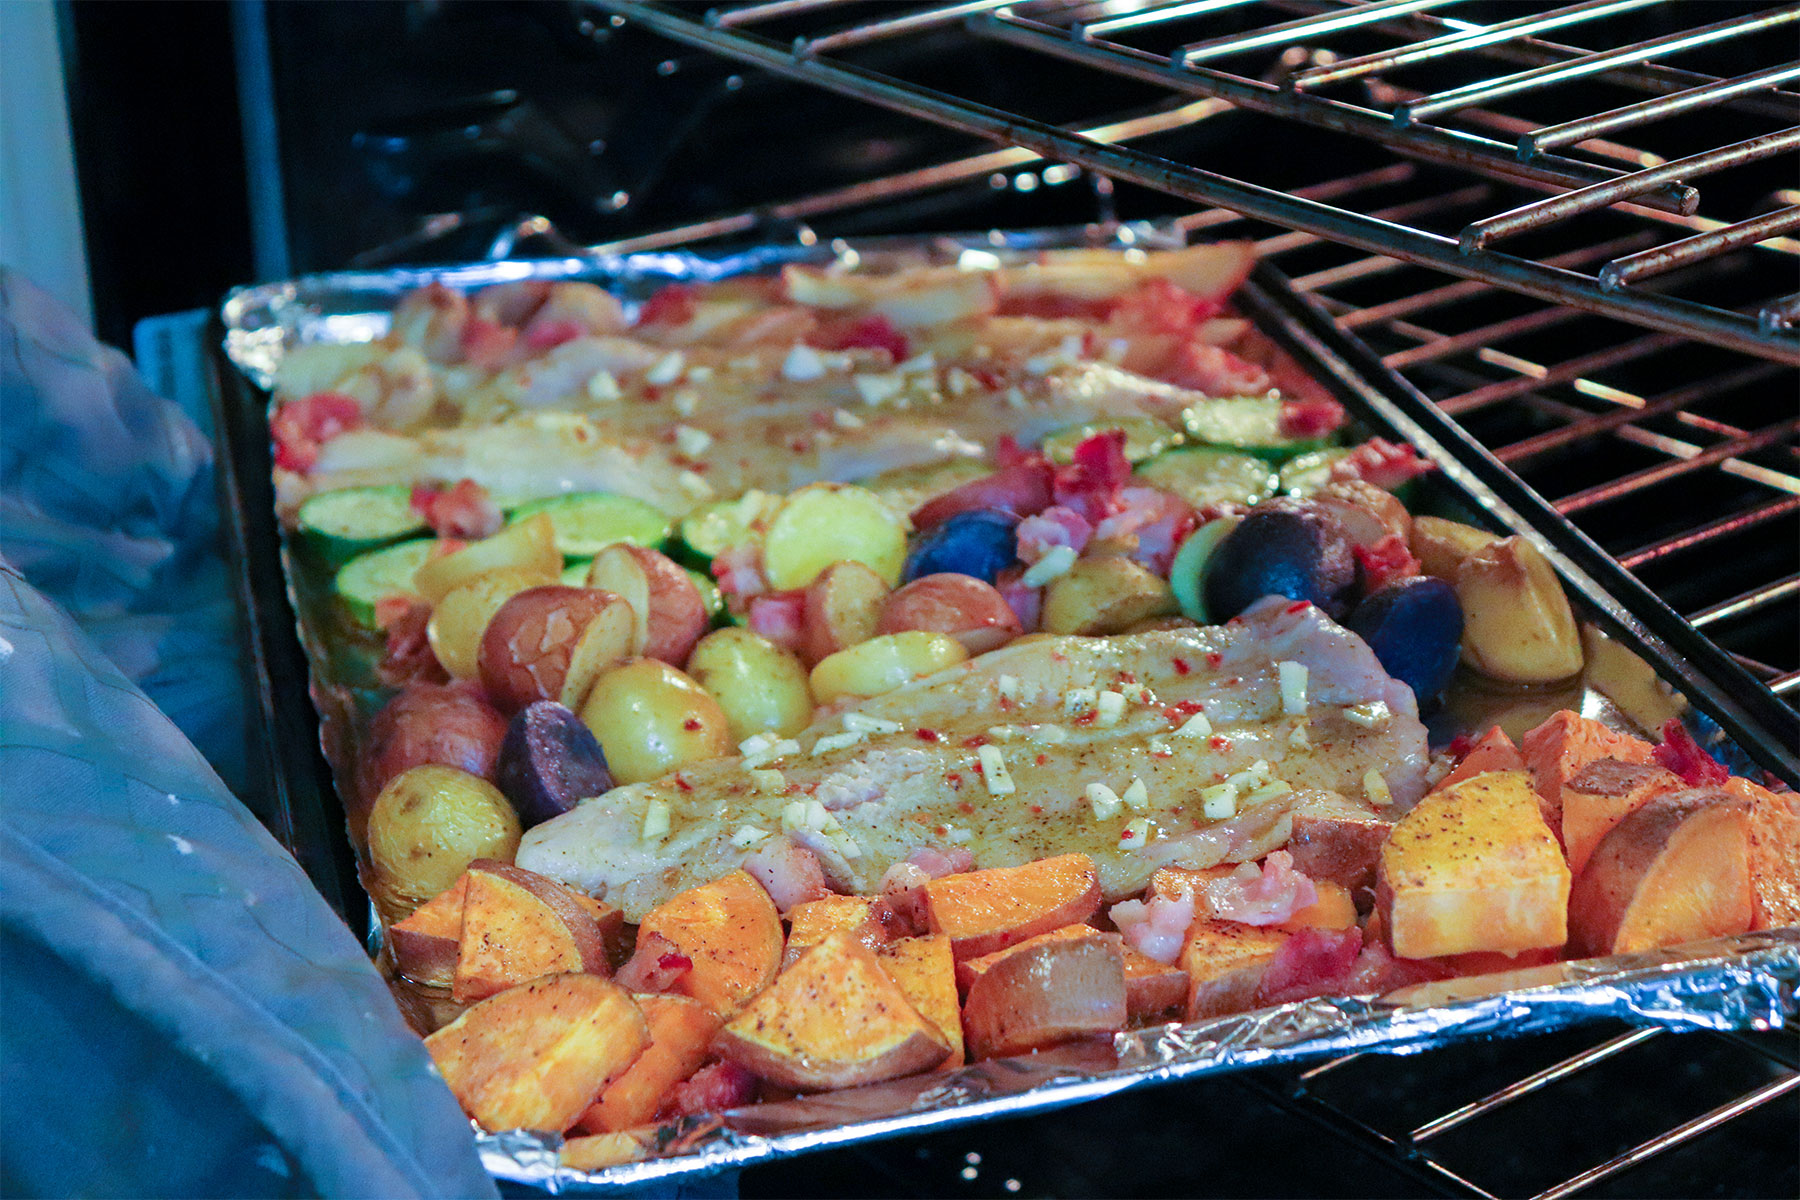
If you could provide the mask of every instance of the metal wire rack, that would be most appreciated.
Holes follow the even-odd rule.
[[[1431,13],[1465,6],[1468,0],[971,0],[890,10],[835,0],[778,0],[713,10],[632,0],[589,0],[597,20],[632,21],[671,38],[811,84],[1158,190],[1404,261],[1774,360],[1799,365],[1800,243],[1784,235],[1800,227],[1800,199],[1778,183],[1732,219],[1701,214],[1698,177],[1783,164],[1800,145],[1800,95],[1779,86],[1799,76],[1787,33],[1800,18],[1798,6],[1747,12],[1594,51],[1545,40],[1537,34],[1566,31],[1614,37],[1653,16],[1662,23],[1716,14],[1713,5],[1658,5],[1649,0],[1591,0],[1486,24]],[[860,64],[857,53],[957,28],[970,37],[1027,53],[1024,69],[1042,72],[1061,63],[1186,97],[1210,100],[1552,195],[1519,203],[1511,191],[1495,193],[1500,208],[1472,214],[1457,228],[1384,218],[1271,185],[1179,163]],[[1494,249],[1495,244],[1574,225],[1602,208],[1629,213],[1653,235],[1635,249],[1576,267]],[[1774,293],[1745,298],[1678,294],[1669,275],[1751,246],[1784,258]],[[1723,106],[1759,128],[1727,145],[1681,150],[1674,159],[1607,139],[1624,131],[1665,130],[1669,121]],[[1725,50],[1777,59],[1728,76],[1686,70],[1651,61]],[[1595,99],[1621,91],[1651,98],[1593,108]],[[1486,107],[1500,101],[1534,115],[1528,119]],[[1063,81],[1074,95],[1085,85],[1079,70]]]

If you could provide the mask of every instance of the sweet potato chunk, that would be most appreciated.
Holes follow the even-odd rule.
[[[1612,730],[1599,723],[1564,709],[1524,735],[1520,747],[1548,827],[1555,833],[1562,831],[1563,791],[1569,781],[1591,763],[1609,757],[1636,763],[1650,763],[1652,747],[1647,742]]]
[[[965,1057],[955,963],[948,938],[941,934],[899,939],[877,950],[878,960],[916,1010],[934,1025],[950,1046],[951,1052],[938,1069],[948,1069],[963,1065]]]
[[[800,1091],[829,1090],[877,1082],[934,1068],[951,1054],[950,1045],[934,1025],[916,1010],[869,949],[844,932],[835,932],[809,949],[728,1023],[715,1042],[716,1051],[773,1084]]]
[[[1355,925],[1357,914],[1350,889],[1342,884],[1326,880],[1314,880],[1318,898],[1313,904],[1296,911],[1288,921],[1281,923],[1281,928],[1292,931],[1302,928],[1333,929],[1345,929]]]
[[[579,1118],[579,1128],[592,1133],[618,1132],[650,1121],[671,1089],[699,1069],[708,1057],[710,1045],[722,1025],[718,1016],[699,1002],[683,995],[641,995],[634,998],[646,1020],[651,1040],[647,1048],[623,1073],[607,1085],[597,1101]]]
[[[1750,803],[1719,788],[1696,788],[1658,795],[1621,820],[1598,844],[1570,895],[1569,912],[1572,950],[1583,955],[1625,953],[1746,931],[1752,919]]]
[[[1769,929],[1800,925],[1800,798],[1791,793],[1776,793],[1736,776],[1723,785],[1725,791],[1748,800],[1751,805],[1751,867],[1753,908],[1752,929]]]
[[[409,917],[389,927],[387,935],[396,968],[402,976],[425,986],[449,988],[453,980],[460,946],[464,902],[470,876],[465,872],[451,887],[415,910]]]
[[[632,946],[625,936],[625,924],[623,910],[570,888],[570,893],[574,900],[593,916],[600,930],[609,963],[616,965],[624,961],[630,954]]]
[[[654,1129],[639,1129],[572,1137],[565,1140],[558,1152],[560,1165],[574,1170],[596,1171],[649,1158],[654,1149],[656,1136]]]
[[[1523,772],[1489,772],[1427,797],[1397,823],[1381,854],[1376,900],[1395,954],[1404,958],[1428,958],[1479,951],[1516,952],[1564,944],[1567,932],[1567,908],[1571,874]]]
[[[1452,771],[1433,787],[1432,791],[1442,791],[1464,780],[1489,771],[1513,770],[1518,771],[1526,770],[1525,762],[1519,750],[1503,730],[1497,726],[1492,728],[1472,745],[1468,752]]]
[[[874,897],[830,895],[795,905],[789,913],[790,926],[783,966],[791,965],[803,952],[832,932],[847,931],[872,949],[878,949],[899,937],[901,921],[886,901]]]
[[[1072,924],[1051,931],[1033,936],[1013,947],[957,962],[955,966],[955,979],[959,989],[966,994],[977,977],[999,962],[1004,960],[1007,954],[1026,946],[1035,946],[1057,941],[1080,940],[1098,931],[1092,926],[1084,924]]]
[[[1291,934],[1280,929],[1206,918],[1193,922],[1178,962],[1190,979],[1185,1016],[1191,1021],[1252,1009],[1265,970]]]
[[[1178,966],[1161,962],[1125,945],[1122,949],[1126,991],[1127,1015],[1132,1020],[1162,1016],[1182,1006],[1187,994],[1189,981],[1186,973]]]
[[[944,876],[924,884],[928,930],[950,936],[954,953],[959,960],[991,953],[1043,932],[1084,921],[1097,912],[1102,896],[1094,863],[1086,854],[1070,854],[1009,868],[998,868]]]
[[[1041,938],[998,952],[991,963],[972,980],[963,1009],[964,1034],[971,1058],[982,1059],[1022,1053],[1077,1037],[1123,1029],[1128,1017],[1121,936],[1090,929],[1078,936]]]
[[[452,998],[461,1003],[476,1002],[529,979],[568,971],[610,975],[601,931],[590,910],[576,900],[574,892],[557,882],[510,864],[478,859],[468,871],[458,958],[452,985]]]
[[[1619,821],[1656,795],[1683,789],[1686,785],[1678,776],[1658,766],[1608,757],[1590,763],[1566,783],[1562,790],[1562,841],[1572,873],[1579,875],[1599,842]]]
[[[526,1129],[562,1132],[586,1110],[608,1081],[622,1073],[650,1043],[646,1019],[628,994],[606,979],[590,974],[560,974],[536,979],[476,1004],[453,1023],[425,1038],[425,1044],[442,1076],[467,1113],[488,1130]]]
[[[662,936],[693,962],[674,987],[722,1015],[732,1014],[774,979],[781,963],[784,941],[779,914],[767,891],[741,868],[702,886],[683,891],[648,913],[638,929],[640,947],[651,933]]]

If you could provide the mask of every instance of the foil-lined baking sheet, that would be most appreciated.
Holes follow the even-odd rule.
[[[851,1143],[1060,1107],[1139,1087],[1220,1072],[1367,1051],[1409,1053],[1464,1039],[1528,1035],[1604,1018],[1683,1029],[1764,1030],[1792,1025],[1800,1014],[1800,928],[1755,933],[1677,948],[1418,985],[1378,997],[1325,997],[1203,1022],[1157,1026],[883,1084],[751,1106],[713,1117],[683,1119],[656,1129],[649,1158],[589,1173],[561,1166],[556,1135],[476,1132],[479,1152],[491,1175],[557,1192],[607,1192]],[[1076,246],[1174,247],[1180,238],[1156,227],[1134,226],[763,247],[711,257],[669,253],[330,274],[236,290],[222,307],[226,354],[259,389],[270,387],[285,350],[304,343],[364,341],[382,336],[402,294],[431,282],[467,289],[526,279],[593,281],[632,302],[669,282],[701,281],[773,270],[787,263],[886,265],[981,263],[1046,248]],[[1498,724],[1515,738],[1561,707],[1642,734],[1676,715],[1737,774],[1756,774],[1756,764],[1676,691],[1690,670],[1684,662],[1662,662],[1657,670],[1592,626],[1585,628],[1590,668],[1578,679],[1549,689],[1504,688],[1459,670],[1444,703],[1427,722],[1433,745]],[[379,647],[348,643],[324,585],[303,577],[284,549],[285,579],[307,657],[322,743],[343,797],[352,798],[357,741],[380,695],[353,682]],[[1431,503],[1462,515],[1503,510],[1470,486],[1466,473],[1447,469],[1431,482]],[[1368,434],[1397,435],[1353,390],[1339,394]],[[1265,279],[1254,284],[1278,306],[1303,303]],[[1446,454],[1428,444],[1420,450],[1449,468]],[[352,830],[360,830],[363,814],[346,805]]]

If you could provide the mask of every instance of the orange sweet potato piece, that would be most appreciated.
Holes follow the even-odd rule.
[[[1496,725],[1474,743],[1456,767],[1433,787],[1433,791],[1443,790],[1473,776],[1490,771],[1510,770],[1519,771],[1526,770],[1526,764],[1519,750],[1503,730]]]
[[[1311,905],[1296,911],[1290,919],[1280,927],[1292,931],[1302,928],[1345,929],[1357,924],[1357,913],[1350,889],[1342,884],[1326,880],[1314,880],[1319,898]]]
[[[1025,946],[1032,946],[1066,940],[1080,940],[1098,931],[1092,926],[1084,924],[1073,924],[1035,935],[1012,947],[957,962],[955,966],[955,979],[959,989],[965,994],[978,976],[1005,958],[1010,952]]]
[[[777,1086],[805,1092],[828,1090],[877,1082],[934,1068],[951,1054],[950,1046],[934,1024],[916,1010],[870,950],[845,932],[835,932],[805,952],[727,1024],[714,1043],[717,1052]]]
[[[1591,762],[1562,787],[1562,841],[1572,873],[1579,874],[1604,836],[1626,816],[1655,796],[1685,788],[1685,783],[1675,774],[1654,764],[1636,763],[1609,757]]]
[[[646,915],[637,932],[640,947],[651,934],[662,936],[693,963],[675,984],[675,988],[724,1016],[734,1013],[775,978],[781,964],[784,942],[779,913],[765,889],[741,868],[707,884],[678,893]]]
[[[1563,791],[1569,780],[1593,762],[1609,757],[1637,763],[1651,763],[1652,745],[1564,709],[1524,735],[1520,749],[1546,821],[1553,834],[1562,831]]]
[[[965,1056],[955,962],[948,938],[941,934],[899,939],[877,950],[878,960],[916,1010],[934,1025],[950,1046],[951,1052],[938,1069],[948,1069],[963,1065]]]
[[[1077,1037],[1123,1029],[1128,1018],[1121,936],[1088,929],[1076,936],[1033,939],[996,953],[988,966],[973,978],[963,1009],[964,1035],[971,1059],[982,1059],[1022,1053]]]
[[[1281,929],[1207,918],[1195,921],[1190,928],[1178,962],[1190,979],[1185,1016],[1190,1020],[1219,1016],[1252,1009],[1265,970],[1291,934]]]
[[[1177,965],[1164,963],[1127,946],[1122,947],[1128,1017],[1133,1020],[1162,1016],[1182,1006],[1187,996],[1189,981],[1187,974]]]
[[[708,1057],[710,1045],[722,1025],[720,1018],[700,1002],[681,995],[641,995],[634,998],[645,1018],[651,1039],[647,1048],[625,1071],[605,1087],[599,1098],[579,1119],[578,1128],[591,1133],[619,1132],[650,1121],[671,1089],[699,1069]]]
[[[1753,910],[1752,929],[1769,929],[1800,925],[1800,798],[1792,793],[1777,793],[1735,776],[1723,786],[1728,793],[1746,798],[1751,804],[1751,865]]]
[[[598,1171],[627,1163],[642,1161],[650,1157],[656,1145],[656,1133],[653,1127],[566,1138],[558,1151],[559,1162],[565,1168],[584,1171]]]
[[[1377,884],[1377,907],[1396,956],[1418,959],[1481,951],[1511,954],[1564,944],[1567,932],[1567,909],[1571,874],[1523,772],[1485,772],[1426,798],[1397,822],[1382,852]]]
[[[468,889],[469,877],[466,871],[451,887],[415,910],[410,916],[390,927],[387,935],[397,971],[407,979],[431,987],[450,988],[455,972],[462,929],[464,900]]]
[[[592,974],[562,974],[538,978],[477,1003],[454,1022],[424,1039],[426,1046],[443,1078],[466,1112],[490,1132],[517,1128],[561,1132],[581,1116],[606,1084],[626,1069],[650,1043],[646,1019],[628,994],[608,980]]]
[[[600,928],[589,910],[576,900],[576,894],[560,883],[515,866],[491,860],[476,860],[468,869],[458,958],[451,988],[454,1001],[471,1004],[532,978],[564,972],[610,973]]]
[[[616,966],[628,958],[632,947],[626,935],[623,910],[570,888],[570,892],[575,901],[593,916],[601,932],[609,963]]]
[[[1751,877],[1751,803],[1719,788],[1695,788],[1655,796],[1619,822],[1599,843],[1574,887],[1569,902],[1571,949],[1582,956],[1626,953],[1748,930],[1753,916]]]
[[[997,868],[944,876],[924,884],[926,915],[929,931],[949,935],[958,960],[992,953],[1037,934],[1084,921],[1097,911],[1102,898],[1095,865],[1086,854],[1069,854],[1010,868]]]
[[[901,935],[901,921],[887,901],[874,897],[829,895],[819,899],[796,904],[789,913],[790,926],[783,966],[791,965],[802,952],[836,930],[848,932],[876,951]]]

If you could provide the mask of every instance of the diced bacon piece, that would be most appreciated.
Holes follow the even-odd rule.
[[[1343,426],[1347,418],[1344,407],[1330,397],[1313,397],[1284,400],[1279,415],[1279,429],[1284,436],[1292,438],[1321,438]]]
[[[1107,315],[1109,324],[1118,327],[1121,336],[1152,334],[1186,334],[1202,321],[1217,315],[1223,308],[1223,298],[1210,298],[1197,295],[1165,279],[1158,278],[1147,281],[1113,300]]]
[[[1075,510],[1091,522],[1098,522],[1117,510],[1120,493],[1131,476],[1131,465],[1124,453],[1125,431],[1115,429],[1094,434],[1078,443],[1072,453],[1072,463],[1055,471],[1054,498],[1056,503]]]
[[[1197,342],[1189,342],[1181,347],[1164,370],[1163,377],[1167,382],[1215,397],[1261,394],[1271,388],[1272,382],[1265,369],[1220,347]]]
[[[360,427],[363,422],[361,407],[356,399],[340,393],[319,392],[280,405],[271,416],[270,429],[275,448],[275,464],[285,469],[306,473],[316,464],[322,445],[342,433]]]
[[[927,846],[914,851],[908,857],[906,861],[922,869],[933,879],[969,871],[974,865],[973,853],[962,846],[943,849]]]
[[[518,329],[481,316],[472,316],[462,330],[461,347],[464,360],[470,364],[483,369],[492,370],[505,366],[512,356],[519,339]]]
[[[1257,987],[1256,1000],[1257,1006],[1278,1004],[1316,996],[1339,994],[1347,990],[1363,947],[1362,930],[1352,926],[1338,931],[1307,927],[1294,932],[1281,946],[1265,970]]]
[[[1136,538],[1137,546],[1128,556],[1158,576],[1166,577],[1179,544],[1197,524],[1197,516],[1193,508],[1179,497],[1158,488],[1124,488],[1120,494],[1121,510],[1102,521],[1094,531],[1095,537],[1104,539],[1128,536]]]
[[[1354,545],[1351,549],[1362,574],[1364,595],[1369,594],[1396,580],[1417,576],[1423,573],[1421,564],[1411,553],[1406,541],[1397,534],[1390,534],[1370,546]]]
[[[655,326],[676,326],[688,324],[697,313],[698,289],[691,284],[671,283],[660,288],[645,301],[640,309],[635,323],[636,327]]]
[[[412,597],[397,596],[380,599],[376,606],[377,621],[386,633],[383,658],[376,668],[377,678],[384,686],[398,688],[415,681],[443,684],[448,682],[448,676],[431,647],[427,634],[431,606]]]
[[[895,328],[886,316],[877,314],[854,318],[843,316],[825,320],[806,337],[807,342],[816,348],[831,351],[844,351],[854,349],[884,350],[894,362],[902,362],[910,356],[910,344],[905,334]]]
[[[1679,719],[1671,718],[1661,730],[1662,742],[1651,750],[1653,761],[1678,776],[1691,787],[1720,787],[1731,778],[1728,769],[1700,747]]]
[[[633,955],[616,973],[615,982],[631,991],[643,993],[662,993],[668,991],[692,969],[692,959],[681,953],[676,943],[659,933],[652,931],[640,935]]]
[[[1185,891],[1176,897],[1152,895],[1148,902],[1129,900],[1113,906],[1109,911],[1110,918],[1129,945],[1148,957],[1164,963],[1174,963],[1180,955],[1187,931],[1196,916],[1192,891]]]
[[[581,325],[573,319],[560,318],[546,321],[532,321],[525,333],[525,346],[535,352],[547,351],[581,336],[585,331]]]
[[[973,854],[960,846],[942,850],[932,847],[921,847],[906,859],[891,865],[884,874],[881,886],[882,896],[900,924],[921,932],[928,928],[924,887],[932,879],[969,870],[974,864]]]
[[[670,1117],[697,1115],[722,1112],[752,1103],[757,1095],[757,1079],[748,1069],[732,1061],[721,1061],[702,1068],[686,1081],[673,1087],[662,1111]]]
[[[1394,956],[1384,940],[1376,936],[1372,928],[1354,965],[1339,990],[1340,994],[1360,995],[1379,994],[1403,987],[1450,978],[1454,975],[1454,970],[1440,963],[1427,960],[1400,959]]]
[[[750,600],[748,612],[748,628],[784,648],[797,651],[804,638],[805,592],[799,590],[758,596]]]
[[[982,509],[994,509],[1025,518],[1050,507],[1052,500],[1052,470],[1042,459],[1035,462],[1024,461],[1002,466],[1000,470],[962,485],[921,505],[910,517],[916,530],[924,531],[961,512]]]
[[[821,898],[830,893],[817,855],[783,836],[769,840],[744,860],[743,866],[769,893],[779,911],[784,915],[798,904]]]
[[[1205,897],[1212,914],[1215,918],[1262,926],[1286,923],[1296,913],[1318,902],[1318,892],[1311,879],[1294,869],[1292,855],[1283,849],[1267,855],[1254,877],[1242,870],[1205,883]]]
[[[481,485],[470,479],[463,479],[449,489],[441,491],[415,485],[410,496],[411,507],[422,515],[439,537],[450,537],[468,540],[488,537],[500,529],[504,519],[502,512]]]
[[[1419,457],[1415,448],[1405,443],[1397,444],[1375,437],[1352,450],[1332,464],[1331,481],[1361,480],[1388,491],[1392,491],[1411,479],[1435,470],[1435,464]]]
[[[1055,547],[1066,546],[1079,555],[1096,531],[1094,526],[1079,513],[1063,505],[1053,505],[1039,513],[1022,519],[1016,530],[1019,559],[1028,564],[1036,563]]]
[[[761,549],[754,544],[746,543],[722,549],[711,561],[710,568],[722,595],[730,602],[734,612],[746,612],[749,600],[767,591],[767,583],[761,571]]]
[[[1044,588],[1027,585],[1022,580],[1024,568],[1014,567],[1002,571],[996,578],[995,586],[1019,620],[1022,631],[1027,633],[1036,631],[1040,626]]]

